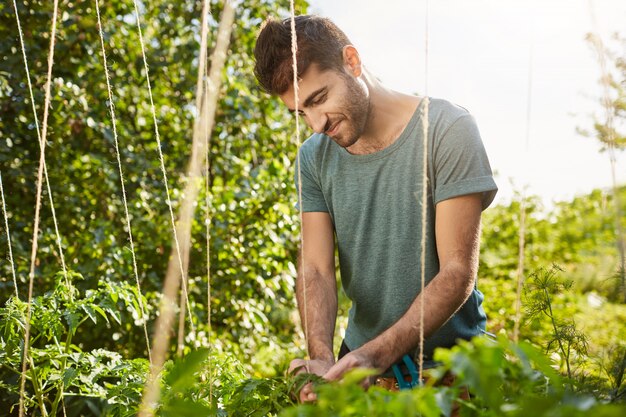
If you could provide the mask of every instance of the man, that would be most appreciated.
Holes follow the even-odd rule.
[[[491,203],[497,190],[479,133],[473,119],[466,110],[444,100],[430,99],[428,106],[428,146],[423,150],[423,121],[426,99],[389,90],[366,70],[356,49],[342,31],[330,20],[316,16],[296,16],[298,87],[298,113],[315,132],[301,147],[296,183],[301,193],[303,247],[300,254],[296,292],[311,360],[295,359],[291,365],[292,370],[300,367],[331,380],[356,367],[375,368],[383,375],[407,353],[416,359],[422,322],[426,365],[431,364],[434,348],[451,346],[459,339],[468,339],[484,332],[486,317],[481,306],[483,297],[476,287],[481,212]],[[267,20],[260,31],[255,49],[255,73],[263,89],[280,97],[292,113],[296,108],[292,61],[290,20]],[[352,303],[345,337],[338,362],[334,358],[333,343],[337,306],[334,253],[337,242],[342,284]],[[421,279],[420,252],[423,223],[426,227],[425,290],[420,295]],[[421,199],[424,172],[427,176],[427,218],[422,220]],[[303,401],[315,398],[309,386],[300,392]],[[425,169],[421,160],[425,151],[429,160]],[[424,301],[424,318],[420,317],[422,297]]]

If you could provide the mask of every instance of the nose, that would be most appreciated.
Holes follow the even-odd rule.
[[[305,113],[305,118],[308,125],[312,128],[315,133],[324,133],[327,122],[327,117],[322,113],[317,112],[313,111],[309,111]]]

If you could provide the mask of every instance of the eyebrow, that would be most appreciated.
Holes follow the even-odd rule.
[[[320,95],[328,91],[328,86],[324,86],[313,92],[306,98],[304,102],[302,107],[309,107],[316,98]],[[294,113],[295,109],[288,108],[289,113]]]

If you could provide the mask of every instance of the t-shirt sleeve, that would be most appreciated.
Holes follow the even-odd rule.
[[[487,155],[474,119],[470,114],[464,114],[456,119],[442,135],[440,139],[435,142],[433,160],[435,174],[434,193],[434,203],[464,195],[476,193],[482,193],[482,208],[484,209],[490,205],[496,195],[497,189]]]
[[[297,202],[295,206],[299,211],[301,206],[303,212],[329,212],[321,187],[320,180],[315,168],[313,155],[310,154],[311,148],[303,145],[300,150],[300,158],[297,158],[294,165],[295,167],[294,177],[297,194]],[[302,193],[300,193],[300,182],[302,185]],[[299,163],[303,169],[299,171]]]

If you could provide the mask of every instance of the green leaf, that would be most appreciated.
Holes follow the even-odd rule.
[[[172,393],[181,393],[186,389],[194,385],[196,379],[195,374],[202,369],[204,363],[208,357],[209,353],[209,349],[198,349],[187,354],[182,360],[175,364],[165,377],[165,383],[169,386]]]
[[[160,414],[164,417],[194,417],[207,416],[211,415],[212,409],[211,407],[205,404],[185,399],[174,399],[162,407]]]
[[[109,322],[109,321],[105,311],[99,306],[95,304],[92,304],[90,307],[96,312],[100,314],[106,321],[108,324]],[[96,322],[95,318],[94,320],[94,324]]]
[[[367,368],[356,368],[352,369],[344,374],[340,382],[342,384],[349,385],[353,385],[360,384],[363,380],[367,378],[379,374],[375,369]]]
[[[63,383],[65,387],[69,387],[74,380],[75,380],[77,375],[78,375],[78,371],[74,368],[69,368],[65,370],[63,377]]]

